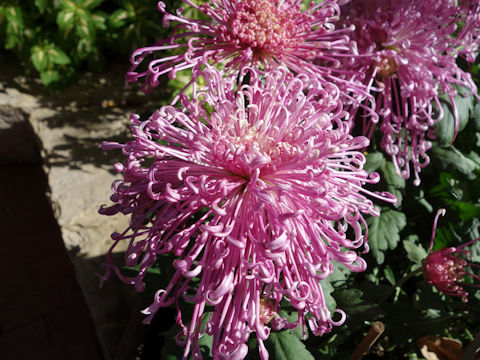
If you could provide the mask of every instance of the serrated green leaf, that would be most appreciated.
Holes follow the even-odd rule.
[[[48,58],[46,52],[42,47],[38,46],[35,46],[31,48],[31,60],[35,68],[38,72],[41,72],[45,70],[47,66],[48,62]]]
[[[356,289],[339,289],[341,290],[336,290],[334,293],[336,301],[340,304],[341,304],[342,308],[346,306],[351,306],[356,305],[362,302],[361,296],[362,298],[363,294],[364,293],[360,290]]]
[[[124,9],[118,9],[110,15],[109,20],[109,24],[114,28],[118,28],[124,26],[128,17],[128,12]]]
[[[336,309],[337,307],[335,299],[333,298],[331,294],[334,290],[333,286],[330,283],[328,278],[321,280],[322,292],[323,292],[326,305],[329,311],[333,313]]]
[[[463,154],[457,149],[452,145],[447,146],[434,146],[431,151],[431,154],[436,157],[439,161],[441,167],[446,170],[449,170],[453,168],[460,172],[464,174],[469,174],[478,169],[479,167],[475,162]]]
[[[61,65],[69,64],[70,63],[70,59],[67,54],[57,47],[51,47],[48,51],[48,56],[50,61],[53,63]]]
[[[411,261],[416,264],[421,264],[423,260],[427,257],[427,252],[422,246],[419,242],[418,236],[414,235],[410,235],[403,241],[403,245],[405,250],[407,254],[407,258]]]
[[[48,1],[50,0],[35,0],[35,4],[39,10],[40,13],[43,14],[48,4]]]
[[[380,168],[382,172],[383,176],[382,175],[383,180],[387,183],[387,190],[391,193],[396,196],[397,200],[396,207],[400,207],[403,199],[403,190],[405,187],[405,179],[403,178],[396,172],[394,164],[390,161],[385,161]]]
[[[74,27],[75,17],[75,12],[69,9],[66,9],[59,12],[56,19],[59,29],[63,32],[70,32],[73,27]]]
[[[444,114],[443,118],[435,125],[436,134],[440,143],[445,144],[449,144],[454,140],[455,130],[455,118],[452,104],[450,98],[445,94],[439,96]],[[463,130],[468,122],[469,116],[473,106],[473,96],[469,95],[467,90],[456,86],[458,94],[454,99],[454,103],[456,107],[459,125],[459,131]]]
[[[46,86],[47,86],[53,83],[57,82],[61,80],[61,76],[59,72],[55,70],[48,70],[40,73],[42,83]]]
[[[292,334],[287,331],[280,331],[278,332],[272,332],[269,337],[268,341],[273,344],[274,357],[273,358],[277,360],[314,360],[313,355],[307,350],[305,346],[296,336]]]
[[[385,165],[385,159],[382,153],[380,152],[371,152],[373,153],[368,153],[366,156],[366,162],[364,166],[364,169],[369,173],[377,170],[383,166]]]
[[[389,209],[382,209],[381,215],[378,217],[371,217],[366,220],[368,227],[368,242],[372,253],[378,264],[382,264],[384,261],[384,252],[389,249],[394,249],[397,245],[400,239],[399,233],[406,226],[406,218],[404,214],[398,211]]]

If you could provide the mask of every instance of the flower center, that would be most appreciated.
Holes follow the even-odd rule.
[[[377,68],[377,75],[380,79],[384,79],[396,73],[398,69],[398,67],[397,62],[392,58],[388,57],[384,57],[376,64]]]
[[[302,14],[296,7],[285,7],[277,5],[275,1],[269,0],[245,0],[237,3],[236,9],[233,13],[230,24],[231,28],[230,33],[231,40],[236,40],[241,44],[249,47],[253,50],[263,50],[280,52],[285,48],[292,48],[298,45],[302,40],[298,35],[309,27],[305,22],[306,14]]]
[[[299,150],[296,145],[283,141],[276,141],[271,137],[259,132],[257,128],[255,126],[248,128],[241,136],[237,136],[232,139],[232,143],[237,147],[241,147],[248,158],[251,164],[257,164],[261,166],[268,164],[275,165],[284,163],[293,158]],[[260,157],[264,161],[257,161]]]

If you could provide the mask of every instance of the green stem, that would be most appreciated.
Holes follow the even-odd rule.
[[[415,270],[408,273],[396,282],[392,287],[388,294],[385,295],[378,303],[378,305],[382,305],[392,294],[396,289],[400,289],[403,284],[408,280],[411,278],[420,274],[423,272],[423,268],[421,265],[419,268]]]

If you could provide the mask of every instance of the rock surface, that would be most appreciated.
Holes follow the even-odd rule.
[[[107,359],[114,357],[124,330],[138,299],[132,288],[115,279],[109,280],[101,290],[98,275],[103,273],[104,256],[112,244],[110,234],[114,231],[121,231],[127,227],[128,217],[121,215],[109,217],[99,215],[97,211],[101,204],[108,203],[111,192],[111,184],[118,177],[112,170],[113,163],[122,159],[119,152],[103,152],[97,148],[102,140],[124,141],[128,132],[128,117],[131,112],[142,112],[152,106],[152,98],[124,89],[122,74],[114,71],[102,78],[84,78],[80,84],[64,92],[46,94],[41,87],[24,89],[26,81],[14,81],[4,87],[0,86],[0,145],[0,161],[41,161],[36,154],[40,148],[50,187],[50,197],[65,245],[75,266],[77,277],[91,311]],[[21,127],[32,127],[37,137],[32,139]],[[122,247],[115,249],[121,253]]]

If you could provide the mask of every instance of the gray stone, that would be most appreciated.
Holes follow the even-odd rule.
[[[40,143],[31,126],[28,120],[28,114],[22,110],[8,105],[0,105],[0,165],[15,164],[41,164],[42,160],[40,154]]]
[[[112,163],[123,160],[120,151],[104,152],[97,147],[103,140],[124,141],[128,133],[129,111],[120,105],[126,101],[139,106],[146,100],[131,94],[122,101],[121,85],[107,83],[102,85],[87,83],[62,93],[52,94],[40,94],[35,97],[7,87],[0,92],[0,161],[32,160],[33,150],[37,155],[36,161],[43,160],[49,183],[50,197],[57,220],[60,226],[64,243],[69,252],[76,271],[76,275],[92,314],[107,359],[113,358],[118,350],[120,341],[132,311],[137,311],[138,296],[131,286],[123,284],[117,279],[111,279],[100,289],[99,275],[104,273],[105,256],[112,244],[110,234],[115,231],[123,231],[128,225],[128,217],[121,215],[109,217],[97,214],[100,205],[109,202],[112,182],[120,177],[112,171]],[[115,250],[114,257],[121,265],[126,244],[121,244]],[[42,160],[37,157],[40,149]]]

